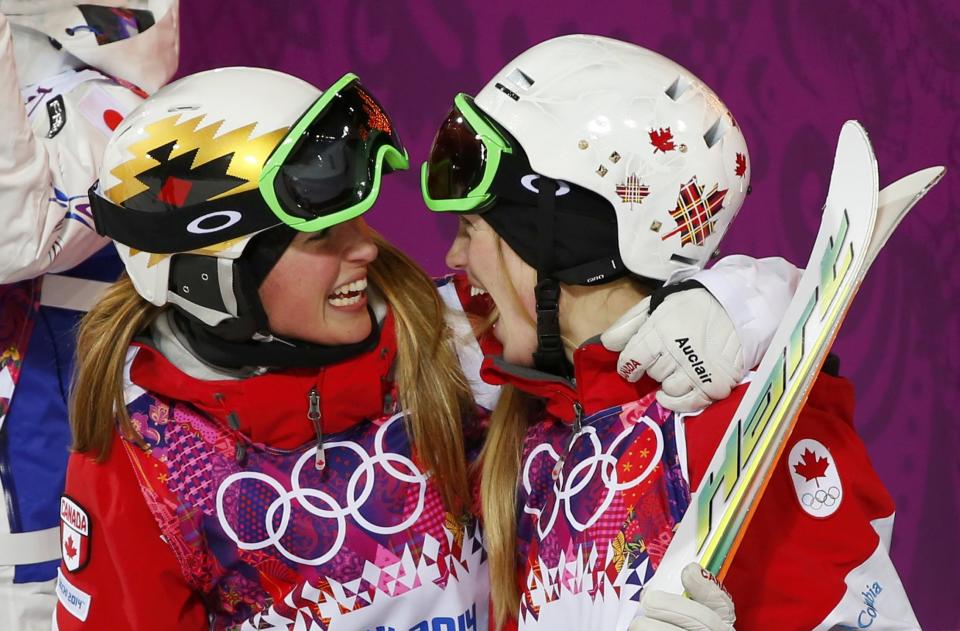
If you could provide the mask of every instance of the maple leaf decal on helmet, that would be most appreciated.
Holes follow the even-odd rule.
[[[650,142],[654,147],[654,154],[658,151],[665,152],[663,153],[676,149],[676,146],[671,129],[668,127],[649,131]]]
[[[641,182],[636,174],[632,174],[623,182],[618,184],[615,190],[617,195],[622,199],[624,203],[640,203],[649,195],[650,191],[649,187]]]
[[[801,456],[801,461],[793,465],[796,473],[804,477],[805,481],[814,480],[819,489],[818,478],[825,477],[825,473],[829,465],[829,461],[825,458],[820,457],[807,448]]]
[[[744,154],[737,152],[735,159],[736,161],[735,174],[741,178],[745,176],[747,168],[746,158]]]
[[[728,189],[718,190],[716,183],[705,193],[705,186],[700,186],[695,175],[680,190],[675,209],[670,211],[670,215],[678,223],[676,229],[662,236],[662,240],[666,240],[676,234],[681,234],[681,244],[703,245],[707,237],[713,233],[716,221],[715,217],[718,212],[723,209],[723,201]]]

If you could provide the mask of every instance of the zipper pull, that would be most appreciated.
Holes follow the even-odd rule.
[[[320,398],[315,385],[310,391],[308,395],[308,408],[307,417],[313,424],[316,435],[316,448],[315,469],[322,471],[325,467],[325,459],[323,445],[323,438],[322,421],[319,403],[320,403]]]
[[[566,449],[564,453],[557,462],[552,472],[552,479],[556,481],[561,474],[564,463],[570,452],[575,442],[582,430],[583,407],[577,400],[573,405],[575,416],[573,423],[573,433]]]
[[[573,425],[574,431],[574,437],[579,434],[582,430],[582,426],[583,410],[582,406],[579,401],[575,401],[573,405],[575,416]]]

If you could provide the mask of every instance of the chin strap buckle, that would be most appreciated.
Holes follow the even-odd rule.
[[[565,374],[566,370],[563,342],[560,334],[559,315],[559,304],[560,290],[559,283],[553,278],[544,278],[539,281],[535,289],[537,320],[538,349],[534,354],[535,367],[542,371],[560,375]]]

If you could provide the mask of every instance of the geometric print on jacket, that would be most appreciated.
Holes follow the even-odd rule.
[[[471,599],[483,591],[473,584],[485,570],[480,534],[474,524],[462,525],[445,512],[439,493],[411,457],[410,443],[401,413],[361,423],[324,438],[325,469],[315,468],[316,445],[312,442],[296,450],[282,450],[251,443],[245,436],[205,416],[188,404],[171,402],[145,392],[128,405],[129,414],[147,448],[123,442],[146,501],[190,586],[202,593],[215,629],[329,628],[339,618],[364,619],[363,611],[380,618],[415,619],[430,609],[439,592],[427,586],[469,594]],[[476,604],[460,615],[463,628],[477,628]],[[389,601],[419,590],[424,598],[407,599],[402,613]]]
[[[642,585],[652,577],[689,503],[690,491],[681,469],[673,412],[658,406],[653,392],[639,400],[604,410],[583,418],[581,431],[574,437],[571,426],[553,418],[541,420],[529,429],[524,444],[518,494],[521,515],[518,526],[518,565],[521,569],[522,590],[520,623],[535,626],[545,610],[555,606],[565,610],[560,600],[588,598],[597,604],[606,600],[625,602],[640,599]]]

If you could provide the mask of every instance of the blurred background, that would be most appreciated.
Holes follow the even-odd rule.
[[[427,214],[419,197],[419,167],[457,91],[476,93],[501,66],[532,44],[557,35],[580,32],[613,36],[656,50],[691,69],[719,94],[740,122],[751,152],[753,189],[723,245],[722,252],[783,257],[802,266],[811,250],[827,188],[836,138],[843,121],[858,118],[869,131],[877,155],[881,186],[924,166],[948,165],[948,175],[909,215],[874,264],[834,346],[843,372],[857,388],[856,426],[899,508],[892,553],[924,630],[960,630],[960,479],[960,234],[958,208],[960,197],[960,2],[941,0],[806,0],[802,2],[747,0],[606,1],[430,0],[294,0],[210,2],[182,1],[181,75],[220,66],[253,64],[293,73],[324,89],[348,70],[356,71],[393,117],[411,157],[412,171],[386,177],[380,200],[367,217],[372,224],[436,275],[444,272],[443,254],[456,227],[456,218]]]

